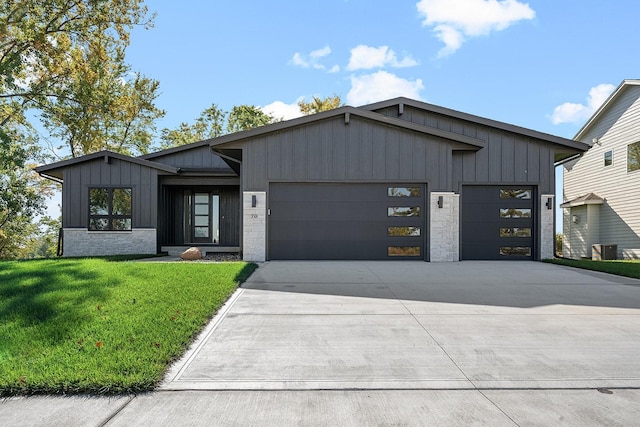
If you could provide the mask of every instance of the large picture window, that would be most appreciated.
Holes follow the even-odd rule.
[[[89,225],[88,229],[92,231],[130,231],[132,227],[132,192],[131,188],[89,188]]]
[[[628,172],[634,171],[640,169],[640,142],[636,142],[627,146],[627,168]]]

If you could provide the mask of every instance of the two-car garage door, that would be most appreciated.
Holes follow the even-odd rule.
[[[401,259],[424,260],[427,237],[426,184],[412,184],[271,183],[269,192],[268,257],[273,260],[298,259],[329,260],[368,260]],[[534,258],[534,188],[525,186],[464,186],[461,195],[461,260],[529,260]]]
[[[269,258],[273,260],[298,259],[372,260],[393,259],[425,259],[426,220],[425,201],[426,186],[421,184],[399,184],[271,183],[269,194]]]

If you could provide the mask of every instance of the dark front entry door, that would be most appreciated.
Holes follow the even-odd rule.
[[[534,207],[534,188],[529,186],[463,186],[461,206],[462,211],[461,238],[461,246],[462,260],[531,260],[534,256],[534,238],[535,234]]]
[[[424,260],[424,243],[426,236],[426,215],[425,208],[426,186],[421,184],[376,183],[372,184],[322,183],[279,183],[270,185],[269,198],[269,258],[273,260],[282,259],[301,259],[370,260],[391,259]]]
[[[192,242],[197,243],[208,243],[219,244],[219,195],[206,192],[191,192],[187,206],[187,211],[185,217],[189,219],[189,232]]]

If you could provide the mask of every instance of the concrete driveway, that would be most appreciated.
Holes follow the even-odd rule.
[[[217,315],[185,357],[173,367],[160,391],[141,395],[107,398],[75,397],[37,397],[0,399],[0,425],[23,426],[124,426],[193,425],[361,426],[466,425],[515,426],[533,425],[566,426],[636,425],[640,416],[640,281],[533,262],[470,262],[439,264],[412,262],[271,262],[263,264]]]
[[[271,262],[261,265],[215,319],[194,348],[172,370],[161,388],[165,390],[235,390],[498,389],[551,389],[640,387],[640,281],[533,262],[473,262],[445,263],[395,262]]]

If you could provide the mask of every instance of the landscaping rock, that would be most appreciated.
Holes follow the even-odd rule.
[[[180,256],[181,259],[186,260],[198,260],[202,259],[202,252],[196,247],[191,247],[183,252]]]

